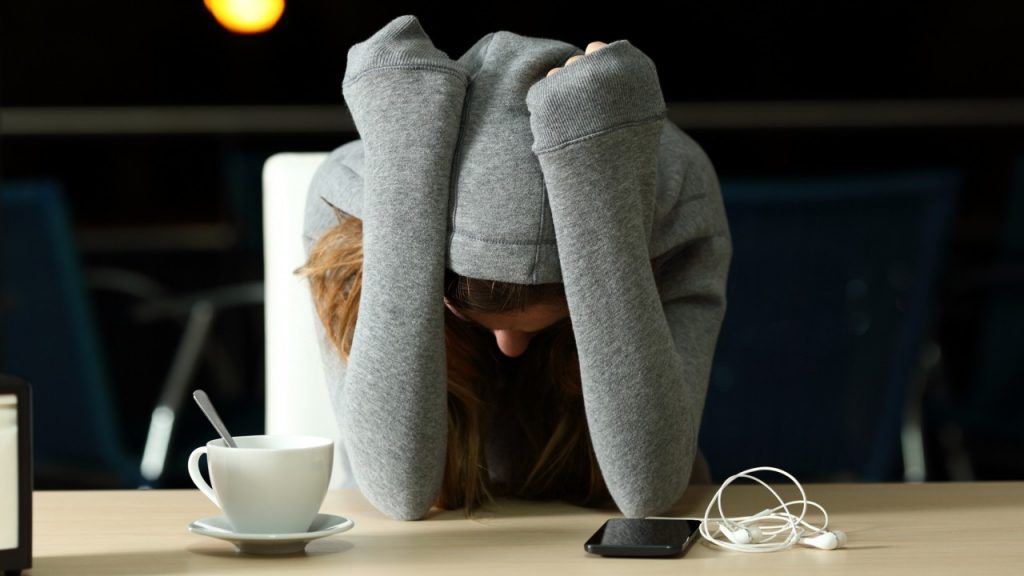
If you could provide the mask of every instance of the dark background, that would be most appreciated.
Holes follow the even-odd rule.
[[[503,10],[470,3],[352,3],[313,1],[290,3],[277,27],[253,38],[227,34],[199,2],[106,2],[99,4],[45,1],[3,3],[4,106],[64,106],[302,104],[337,104],[347,48],[399,14],[415,13],[437,47],[456,58],[482,35],[497,29],[560,39],[583,47],[591,40],[629,39],[659,63],[665,96],[680,101],[1021,96],[1024,84],[1017,72],[1024,41],[1018,33],[1022,8],[1014,2],[829,2],[674,2],[675,13],[664,13],[664,5],[639,3],[597,6],[528,2]]]
[[[493,8],[488,4],[292,1],[275,29],[255,37],[234,35],[221,28],[199,0],[76,2],[4,0],[0,17],[0,104],[3,108],[0,175],[5,180],[57,177],[66,191],[85,269],[126,269],[146,276],[170,296],[262,280],[259,170],[265,158],[276,151],[329,150],[357,136],[355,132],[309,125],[347,126],[340,88],[347,50],[398,15],[415,14],[438,48],[456,58],[487,32],[501,29],[564,40],[576,45],[627,38],[656,62],[664,95],[678,123],[706,149],[721,177],[864,172],[922,166],[957,166],[966,178],[938,296],[940,313],[933,336],[942,348],[944,391],[966,398],[982,372],[977,361],[980,323],[995,293],[1021,300],[1021,262],[1001,249],[1001,217],[1010,203],[1013,164],[1024,152],[1024,76],[1022,70],[1024,5],[1013,2],[688,2],[644,4],[535,3]],[[123,297],[103,291],[92,275],[93,297],[128,450],[140,452],[148,420],[182,328],[176,321],[137,323]],[[263,415],[263,320],[260,306],[242,306],[223,312],[194,382],[209,391],[238,434],[261,432]],[[1024,478],[1021,441],[973,437],[966,431],[974,478]],[[154,118],[202,106],[242,113],[228,128],[202,122],[178,131],[155,121],[124,129],[124,115],[139,107]],[[181,455],[211,435],[192,405],[185,407],[172,448]],[[1017,377],[994,418],[1008,420],[1022,415]],[[864,119],[853,123],[828,114],[814,119],[807,111],[832,102]],[[939,108],[923,122],[883,113],[896,102],[907,103],[907,110]],[[269,121],[277,109],[306,113],[300,128]],[[49,111],[60,120],[45,128],[24,118]],[[772,114],[769,103],[789,104],[801,120]],[[949,478],[949,467],[939,459],[929,467],[930,479]],[[167,472],[166,485],[190,486],[182,469]],[[82,127],[82,111],[100,119],[94,127]],[[714,123],[700,120],[708,109],[718,114]]]

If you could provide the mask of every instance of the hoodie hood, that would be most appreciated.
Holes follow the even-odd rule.
[[[554,228],[540,163],[531,148],[534,142],[526,100],[527,91],[551,69],[563,65],[571,55],[585,53],[571,44],[555,40],[527,37],[503,30],[485,35],[458,59],[471,75],[464,105],[459,141],[455,152],[449,210],[447,266],[461,275],[510,282],[531,284],[561,282],[561,276]]]
[[[532,149],[534,141],[525,97],[530,87],[572,56],[585,53],[580,48],[562,41],[525,36],[502,30],[484,35],[458,59],[470,75],[451,175],[446,254],[446,266],[462,276],[522,284],[562,282],[556,239],[541,164]],[[672,247],[679,223],[660,223],[680,198],[682,185],[691,162],[707,163],[702,149],[670,120],[665,120],[659,151],[653,234],[649,242],[652,258]],[[324,166],[328,177],[315,182],[312,191],[340,209],[361,219],[363,151],[362,141],[354,139],[334,150]],[[312,229],[324,228],[333,217],[315,211],[306,215]]]

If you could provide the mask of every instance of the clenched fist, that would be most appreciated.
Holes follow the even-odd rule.
[[[588,44],[585,50],[585,55],[575,55],[569,58],[563,66],[566,66],[581,57],[601,49],[607,45],[605,42],[595,41]],[[545,76],[550,76],[563,67],[555,67],[548,72]]]

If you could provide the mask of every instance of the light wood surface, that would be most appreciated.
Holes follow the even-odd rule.
[[[400,522],[381,515],[354,490],[331,490],[321,511],[353,519],[353,530],[311,542],[303,554],[280,557],[241,556],[231,543],[188,532],[187,525],[195,519],[220,514],[198,490],[87,491],[39,491],[35,492],[34,563],[29,575],[318,574],[344,575],[411,574],[540,576],[544,574],[670,574],[674,576],[705,574],[795,575],[840,574],[1024,574],[1024,482],[994,483],[868,484],[805,485],[809,498],[824,505],[834,526],[848,532],[849,547],[834,552],[799,547],[775,553],[747,554],[721,550],[699,541],[680,559],[626,559],[597,557],[584,552],[583,543],[615,511],[580,508],[555,502],[535,503],[507,500],[474,519],[465,519],[461,512],[434,512],[426,521]],[[732,486],[724,497],[727,515],[754,514],[773,503],[765,490],[755,486]],[[702,515],[715,486],[693,486],[678,507],[677,514]],[[782,487],[787,498],[791,487]]]

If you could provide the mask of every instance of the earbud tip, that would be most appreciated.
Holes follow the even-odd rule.
[[[737,528],[734,530],[723,525],[720,529],[725,536],[732,542],[735,544],[749,544],[752,540],[750,530],[743,528]]]
[[[845,546],[847,542],[847,536],[844,531],[836,529],[830,531],[835,535],[837,543],[836,548],[846,547]]]

